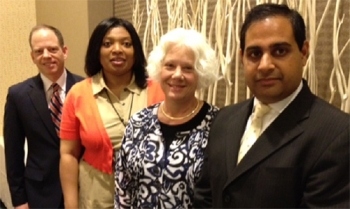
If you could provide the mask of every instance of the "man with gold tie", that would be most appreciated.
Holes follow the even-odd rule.
[[[62,191],[59,177],[60,141],[58,136],[62,106],[65,98],[66,92],[77,82],[84,78],[70,73],[64,66],[64,62],[68,54],[68,50],[64,43],[63,37],[61,33],[57,28],[47,25],[37,25],[31,31],[29,37],[29,41],[31,49],[31,57],[40,74],[14,85],[9,88],[5,106],[4,125],[5,156],[7,177],[13,206],[17,209],[38,208],[64,208]],[[27,162],[24,162],[24,145],[27,139],[28,149]]]
[[[247,15],[240,32],[240,47],[246,82],[254,97],[241,103],[222,108],[212,125],[201,176],[196,186],[194,207],[199,208],[332,208],[349,208],[349,115],[345,113],[314,95],[309,88],[306,81],[302,79],[303,68],[306,64],[309,52],[309,45],[306,36],[304,20],[297,11],[289,9],[286,5],[268,4],[262,4],[253,8]]]

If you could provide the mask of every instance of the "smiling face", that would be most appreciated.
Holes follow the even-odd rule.
[[[32,49],[31,53],[31,57],[33,61],[36,65],[41,73],[49,79],[54,82],[61,76],[64,70],[64,62],[67,57],[68,52],[67,47],[60,46],[59,41],[57,37],[53,31],[45,28],[46,29],[40,29],[32,33],[31,40],[31,47]]]
[[[134,64],[135,60],[134,55],[134,49],[132,40],[130,35],[127,30],[123,27],[116,27],[110,29],[106,34],[103,40],[100,51],[100,61],[103,68],[103,73],[107,75],[109,74],[113,76],[125,76],[131,79],[132,72],[132,68]]]
[[[246,82],[252,92],[258,99],[264,103],[274,103],[282,100],[287,97],[295,91],[301,82],[302,78],[303,67],[306,63],[308,55],[308,42],[305,41],[301,50],[300,51],[295,40],[291,24],[289,20],[281,16],[272,16],[253,23],[248,29],[246,33],[244,54],[241,54],[245,72]]]
[[[178,46],[173,44],[169,46],[169,47],[163,60],[161,64],[160,83],[167,100],[186,101],[191,101],[195,96],[195,92],[197,88],[198,80],[198,76],[194,67],[195,63],[195,56],[192,50],[185,46]]]

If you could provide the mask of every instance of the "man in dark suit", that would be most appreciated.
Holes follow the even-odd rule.
[[[241,56],[245,72],[246,82],[255,97],[241,103],[223,108],[219,113],[212,126],[201,176],[196,185],[194,207],[199,208],[302,208],[310,207],[321,208],[327,207],[334,208],[349,208],[349,115],[336,108],[312,94],[306,82],[302,78],[303,67],[306,63],[309,51],[309,46],[306,40],[305,25],[303,20],[299,13],[283,5],[269,4],[264,4],[255,7],[249,12],[241,29],[240,41]],[[253,122],[255,106],[268,105],[270,111],[262,116],[261,133],[250,144],[244,141],[254,135],[250,133]]]
[[[64,68],[64,62],[67,57],[68,50],[64,43],[62,35],[60,31],[52,26],[44,25],[38,25],[31,30],[29,38],[31,50],[31,56],[33,61],[39,69],[39,74],[22,82],[10,87],[8,93],[5,107],[4,122],[4,134],[6,167],[7,177],[11,195],[12,203],[15,208],[64,208],[62,191],[59,177],[60,141],[59,137],[57,133],[59,124],[55,128],[49,108],[49,105],[53,91],[52,84],[56,83],[59,87],[57,91],[62,105],[67,91],[77,82],[84,78],[73,74]],[[27,140],[28,150],[27,160],[25,164],[25,157],[24,146],[25,140]]]

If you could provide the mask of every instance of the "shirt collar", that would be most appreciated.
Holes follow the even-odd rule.
[[[103,74],[101,70],[100,72],[93,76],[92,79],[92,86],[93,94],[96,95],[98,94],[105,89],[108,89],[107,84],[106,86],[105,82],[103,78]],[[141,93],[141,89],[136,85],[135,80],[135,76],[133,75],[131,80],[129,84],[126,88],[127,89],[131,92],[132,92],[138,95]]]
[[[65,68],[62,74],[57,80],[56,82],[65,93],[66,90],[66,83],[67,73]],[[40,76],[43,82],[45,91],[46,93],[49,90],[53,83],[50,79],[47,78],[44,74],[40,73]]]
[[[301,90],[303,86],[303,84],[301,81],[297,89],[290,95],[284,99],[275,103],[268,104],[271,108],[271,109],[280,113],[294,100]],[[254,101],[254,110],[256,105],[259,101],[255,96]]]

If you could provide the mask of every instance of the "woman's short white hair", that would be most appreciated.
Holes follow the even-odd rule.
[[[169,49],[169,46],[185,46],[192,50],[195,56],[195,62],[194,66],[195,70],[198,75],[198,83],[197,90],[205,88],[209,86],[215,82],[218,78],[219,68],[219,64],[215,52],[207,42],[205,37],[200,33],[191,29],[177,28],[170,31],[161,37],[158,47],[157,45],[150,54],[147,61],[148,64],[146,68],[148,72],[150,78],[157,81],[160,81],[160,75],[162,63]]]

